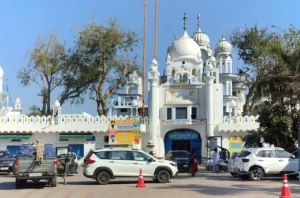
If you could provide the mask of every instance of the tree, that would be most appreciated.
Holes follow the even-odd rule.
[[[63,81],[61,77],[62,72],[66,61],[66,54],[64,45],[60,44],[60,43],[56,35],[50,35],[47,37],[38,37],[34,49],[31,51],[29,64],[27,66],[20,69],[17,76],[25,87],[30,85],[32,83],[36,84],[40,90],[38,96],[42,97],[42,108],[35,108],[43,115],[51,115],[51,94],[53,90],[62,85]]]
[[[108,21],[108,26],[99,25],[93,22],[85,26],[83,30],[79,32],[79,36],[76,42],[73,56],[77,61],[73,63],[76,65],[76,69],[77,79],[87,79],[91,82],[89,87],[90,91],[90,98],[96,101],[97,107],[97,111],[99,115],[107,115],[108,110],[107,107],[107,102],[110,97],[116,93],[119,89],[123,87],[128,80],[129,74],[139,69],[136,63],[136,58],[130,58],[130,52],[132,52],[134,47],[138,44],[138,36],[134,32],[121,29],[116,19],[112,19]]]
[[[232,42],[234,46],[238,48],[239,56],[243,61],[247,70],[247,79],[246,83],[249,89],[244,110],[246,115],[253,113],[255,103],[264,97],[268,99],[265,103],[264,108],[259,111],[259,116],[258,120],[260,124],[259,130],[255,133],[249,134],[244,140],[250,140],[260,135],[266,142],[290,150],[294,149],[297,136],[297,129],[299,114],[299,109],[295,109],[295,104],[299,102],[300,96],[300,91],[299,87],[300,79],[300,31],[291,26],[287,31],[274,26],[270,28],[259,28],[255,26],[244,31],[235,31],[232,36]]]
[[[29,107],[29,113],[26,115],[30,117],[31,116],[41,116],[41,113],[38,107],[34,105],[33,105]]]

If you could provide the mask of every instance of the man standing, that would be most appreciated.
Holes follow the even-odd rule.
[[[219,159],[219,157],[218,153],[217,148],[214,149],[213,158],[213,173],[216,173],[217,171],[217,163]]]
[[[192,151],[189,158],[190,158],[190,167],[191,173],[192,175],[190,176],[194,177],[195,175],[196,169],[195,156],[196,158],[195,153],[195,152],[193,149]]]

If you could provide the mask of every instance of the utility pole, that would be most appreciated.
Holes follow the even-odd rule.
[[[145,86],[146,68],[146,40],[147,16],[147,0],[144,0],[144,30],[143,47],[143,58],[142,71],[143,69],[142,76],[142,118],[144,118],[145,114]]]

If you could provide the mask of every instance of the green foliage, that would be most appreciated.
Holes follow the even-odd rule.
[[[244,114],[253,114],[255,104],[265,96],[268,100],[264,105],[263,109],[259,109],[259,117],[260,129],[255,133],[251,133],[245,138],[246,144],[249,139],[249,144],[258,136],[263,137],[264,142],[288,149],[294,147],[296,139],[299,110],[295,108],[295,104],[299,102],[300,96],[300,80],[299,76],[300,66],[300,31],[291,25],[287,31],[274,26],[270,28],[259,28],[255,26],[242,31],[234,31],[231,39],[234,46],[238,48],[238,53],[240,58],[245,64],[244,69],[247,75],[246,84],[249,89],[244,110]]]
[[[30,106],[29,111],[30,112],[26,115],[30,117],[31,116],[41,116],[41,112],[37,106],[34,105]]]
[[[130,54],[138,42],[138,37],[135,32],[122,30],[116,19],[110,19],[107,27],[93,23],[86,25],[83,30],[79,32],[79,36],[76,42],[73,56],[78,60],[74,63],[77,69],[78,78],[87,79],[91,82],[89,87],[90,89],[90,98],[96,101],[97,105],[97,110],[99,115],[106,115],[107,111],[106,104],[108,99],[120,89],[127,81],[130,74],[135,71],[138,71],[138,66],[136,63],[136,58],[130,58]]]

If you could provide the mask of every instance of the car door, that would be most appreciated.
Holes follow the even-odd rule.
[[[110,160],[109,159],[110,164],[110,168],[113,170],[113,174],[116,176],[133,176],[135,175],[134,172],[132,168],[132,159],[133,159],[131,151],[121,150],[113,150],[115,151],[111,151]]]
[[[135,176],[137,176],[139,175],[139,171],[142,170],[143,172],[143,176],[153,176],[156,168],[157,167],[150,156],[142,152],[138,151],[133,151],[133,158],[134,158],[133,162],[134,172],[136,173]]]
[[[298,172],[298,161],[297,159],[293,159],[293,155],[288,152],[284,150],[275,150],[275,158],[276,158],[278,162],[277,163],[278,172]]]
[[[271,150],[261,150],[257,152],[255,159],[255,164],[260,166],[264,168],[265,172],[269,174],[276,173],[278,169],[276,166],[277,166],[277,160],[274,156],[274,151],[270,149]]]

